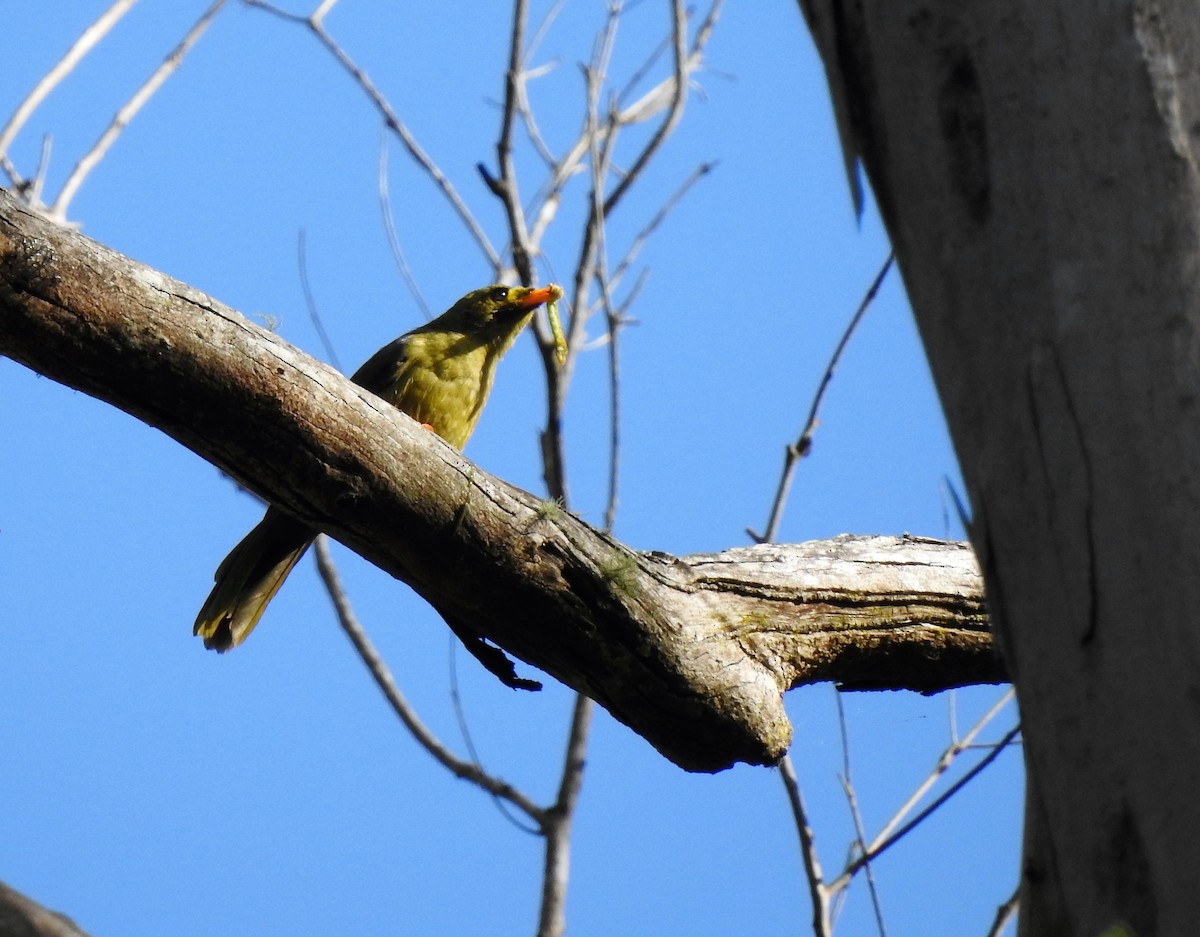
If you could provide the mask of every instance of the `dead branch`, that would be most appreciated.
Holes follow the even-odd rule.
[[[924,692],[1005,678],[988,630],[977,566],[968,545],[921,539],[847,536],[808,544],[755,546],[690,557],[632,551],[563,510],[488,475],[404,415],[210,297],[77,234],[54,226],[0,192],[0,352],[55,380],[107,401],[165,432],[270,501],[341,541],[407,583],[444,615],[592,698],[688,770],[719,770],[736,762],[775,763],[792,736],[781,696],[791,686],[829,680],[851,688],[909,688]]]
[[[59,912],[48,909],[21,893],[0,882],[0,937],[89,937],[72,920]]]

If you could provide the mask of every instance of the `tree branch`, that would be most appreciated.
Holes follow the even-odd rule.
[[[737,762],[775,763],[792,736],[781,694],[792,686],[829,679],[851,688],[907,688],[928,692],[963,684],[1006,679],[992,648],[974,556],[967,545],[911,538],[851,537],[797,545],[764,545],[688,557],[634,552],[556,506],[491,477],[403,414],[205,294],[46,221],[0,192],[0,352],[59,382],[98,397],[155,426],[296,517],[327,532],[409,585],[446,616],[599,702],[677,764],[690,770],[717,771]]]
[[[318,570],[333,605],[340,625],[366,666],[371,676],[396,715],[421,747],[456,777],[469,781],[500,800],[510,803],[540,825],[544,824],[546,812],[515,787],[486,772],[480,765],[457,757],[439,740],[421,719],[397,685],[389,669],[367,635],[352,609],[334,564],[326,538],[318,537],[314,546]]]
[[[42,906],[25,895],[0,882],[0,937],[89,937],[70,918]]]

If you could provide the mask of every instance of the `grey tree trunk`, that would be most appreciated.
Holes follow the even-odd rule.
[[[848,160],[862,160],[886,220],[937,381],[975,512],[972,535],[985,575],[989,606],[1017,686],[1025,734],[1028,784],[1021,932],[1028,935],[1163,934],[1200,932],[1200,513],[1200,198],[1200,5],[1193,2],[1090,3],[1050,0],[992,3],[801,0],[826,66]]]

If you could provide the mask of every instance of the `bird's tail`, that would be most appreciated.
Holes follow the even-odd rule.
[[[271,507],[260,523],[243,538],[221,563],[215,574],[215,584],[196,620],[194,633],[202,637],[207,648],[224,651],[240,644],[254,628],[268,604],[315,537],[315,531]]]

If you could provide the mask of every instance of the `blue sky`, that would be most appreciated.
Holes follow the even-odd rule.
[[[189,630],[217,563],[262,511],[214,468],[134,419],[0,359],[0,573],[5,603],[0,640],[0,878],[102,935],[531,933],[535,925],[542,843],[508,824],[487,796],[448,777],[408,738],[390,714],[338,627],[306,559],[246,646],[221,658],[203,651]],[[623,461],[617,535],[635,548],[690,553],[746,544],[745,528],[764,524],[786,442],[796,435],[831,348],[889,249],[875,211],[855,222],[819,65],[795,3],[777,0],[725,8],[681,126],[609,228],[613,255],[700,161],[721,161],[666,222],[642,256],[651,273],[623,339]],[[69,212],[88,235],[263,319],[310,354],[325,356],[304,305],[296,263],[298,231],[306,231],[310,281],[340,359],[348,369],[421,318],[389,254],[376,193],[381,124],[366,100],[303,29],[233,3],[92,175]],[[575,833],[568,924],[570,934],[803,934],[810,916],[794,829],[776,772],[742,766],[716,776],[686,775],[602,712],[596,722]],[[891,275],[850,348],[829,395],[813,454],[800,468],[780,539],[803,540],[845,532],[961,536],[945,485],[958,471],[899,278]],[[383,5],[344,0],[326,21],[476,210],[494,242],[504,243],[502,216],[472,167],[493,158],[508,28],[502,4]],[[443,623],[401,584],[336,547],[354,606],[424,719],[461,752],[449,688],[455,667],[473,737],[485,766],[544,801],[555,786],[572,697],[553,683],[541,694],[512,694],[453,646]],[[1020,756],[1009,752],[945,810],[884,857],[875,870],[889,934],[983,934],[1016,881],[1021,795]],[[46,134],[52,139],[49,192],[207,4],[140,4],[37,113],[9,155],[29,173]],[[845,695],[857,794],[869,828],[877,828],[929,770],[948,740],[950,696]],[[490,278],[480,254],[425,180],[391,143],[389,180],[400,236],[424,295],[437,310]],[[491,403],[466,453],[487,470],[533,492],[543,491],[536,438],[545,408],[532,342],[524,338],[502,364]],[[790,693],[796,760],[826,870],[840,863],[852,833],[838,775],[843,763],[833,690],[823,686]],[[0,122],[105,4],[77,0],[14,5],[0,34]],[[577,131],[583,92],[580,70],[604,6],[569,2],[533,61],[559,64],[530,89],[550,145],[564,146]],[[583,355],[566,414],[572,509],[598,524],[605,508],[607,417],[605,354]],[[664,3],[638,3],[619,33],[613,73],[628,76],[667,30]],[[570,277],[586,190],[580,180],[546,249],[544,279]],[[875,933],[863,884],[853,887],[837,933]],[[963,728],[1002,692],[985,687],[954,695]],[[519,152],[526,194],[536,189],[536,160]],[[1016,719],[1011,710],[986,737],[994,739]]]

